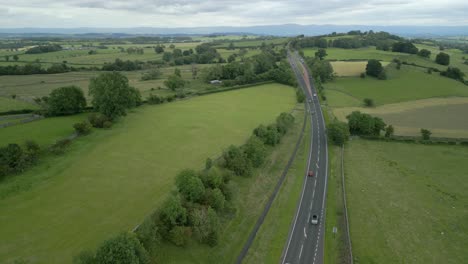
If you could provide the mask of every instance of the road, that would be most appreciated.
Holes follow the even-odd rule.
[[[291,227],[283,252],[281,260],[282,264],[312,263],[313,264],[323,263],[325,219],[325,206],[328,170],[328,156],[325,124],[318,96],[314,96],[317,92],[311,80],[311,76],[298,54],[290,52],[288,55],[288,59],[296,75],[299,85],[305,92],[310,120],[312,127],[310,151],[308,159],[307,169],[314,172],[314,177],[308,177],[306,172],[304,176],[304,181],[301,195],[294,220]],[[319,221],[317,225],[310,224],[309,220],[312,215],[318,215]]]

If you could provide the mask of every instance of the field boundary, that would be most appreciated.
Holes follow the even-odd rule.
[[[348,212],[347,204],[345,187],[344,168],[344,143],[341,148],[341,163],[342,193],[343,199],[344,213],[346,230],[347,242],[349,254],[349,263],[353,264],[353,260],[352,247],[351,240],[349,223]]]
[[[258,232],[266,217],[282,185],[293,162],[294,161],[303,138],[307,122],[307,115],[304,115],[304,119],[302,128],[294,149],[288,162],[282,173],[282,174],[277,183],[273,192],[270,196],[264,208],[262,213],[259,217],[244,246],[237,258],[236,264],[241,264],[251,246],[252,245],[257,233]]]

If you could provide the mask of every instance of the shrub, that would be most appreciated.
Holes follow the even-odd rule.
[[[365,106],[368,107],[372,107],[374,106],[374,102],[373,100],[369,98],[365,98],[363,101]]]
[[[450,63],[450,56],[448,54],[441,52],[436,56],[436,58],[435,62],[441,65],[449,65]]]
[[[386,72],[384,70],[382,71],[381,71],[377,77],[379,80],[386,80],[387,78]]]
[[[149,250],[160,243],[160,236],[156,222],[157,218],[156,214],[151,215],[151,216],[146,218],[140,226],[139,225],[137,229],[135,232],[139,241],[141,242],[145,249]]]
[[[50,149],[51,153],[55,154],[56,155],[60,155],[64,153],[67,148],[71,145],[71,140],[69,139],[64,139],[56,142]]]
[[[75,123],[73,126],[75,130],[78,135],[85,135],[90,133],[91,131],[91,124],[87,121],[82,121],[84,122]]]
[[[103,128],[108,129],[112,127],[112,122],[110,120],[106,120],[103,124]]]
[[[361,76],[359,77],[364,79],[366,76],[366,74],[365,73],[361,73],[360,75]]]
[[[366,74],[374,77],[378,77],[383,71],[383,69],[382,65],[378,60],[372,59],[368,61],[366,68]]]
[[[109,118],[102,114],[98,113],[93,113],[88,116],[88,120],[91,125],[96,128],[104,128],[104,123],[110,121]]]
[[[303,91],[301,90],[303,89],[298,89],[300,88],[296,89],[296,99],[298,103],[303,103],[305,100],[305,96]]]
[[[86,100],[83,92],[79,87],[75,86],[68,86],[55,89],[51,92],[46,104],[48,114],[54,116],[75,114],[81,112],[86,105]]]
[[[190,238],[192,234],[192,231],[190,227],[184,226],[176,226],[171,229],[170,234],[170,241],[176,245],[177,246],[185,246]]]
[[[276,124],[278,132],[282,135],[286,134],[286,133],[289,129],[294,123],[294,118],[291,114],[282,112],[276,119]]]
[[[147,99],[148,104],[159,104],[164,103],[165,99],[164,98],[157,95],[150,94],[148,98]]]

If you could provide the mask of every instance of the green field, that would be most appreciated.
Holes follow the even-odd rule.
[[[293,111],[296,118],[294,128],[282,139],[281,143],[273,149],[266,163],[254,173],[255,176],[248,178],[234,177],[234,181],[238,190],[234,203],[236,207],[236,213],[233,219],[223,222],[218,245],[212,248],[207,246],[193,243],[182,250],[178,247],[164,243],[159,249],[155,259],[157,263],[220,263],[234,263],[264,207],[265,203],[271,194],[296,144],[303,122],[304,111],[302,105],[298,111]],[[269,259],[273,258],[275,263],[278,259],[288,233],[290,222],[294,215],[295,206],[299,196],[299,192],[295,195],[281,195],[282,208],[291,213],[283,216],[280,222],[275,223],[276,227],[281,225],[281,232],[274,234],[276,230],[267,229],[266,234],[264,227],[260,233],[270,238],[275,237],[270,249],[261,244],[261,249],[255,246],[250,251],[262,250],[262,254],[268,254]],[[301,188],[304,172],[304,163],[295,164],[295,171],[300,173],[293,175],[285,188],[287,193]],[[273,214],[278,214],[278,208],[276,203]]]
[[[402,65],[401,70],[396,70],[393,65],[388,65],[387,70],[388,80],[379,80],[375,78],[368,77],[364,79],[357,77],[350,77],[338,78],[334,81],[326,84],[326,90],[335,90],[355,98],[361,102],[365,98],[371,98],[378,105],[436,97],[463,96],[468,96],[468,87],[465,85],[455,80],[443,77],[436,73],[430,74],[425,73],[424,70],[417,67]],[[343,106],[344,99],[342,95],[337,106]],[[335,106],[333,101],[328,101],[329,105],[333,107]]]
[[[401,143],[352,140],[345,152],[345,173],[353,252],[355,263],[464,263],[468,257],[467,245],[468,237],[468,203],[466,173],[468,169],[468,148],[463,146],[435,146]]]
[[[14,143],[21,144],[28,140],[34,140],[39,144],[45,146],[50,145],[63,138],[70,136],[74,131],[73,124],[87,119],[87,114],[80,114],[78,115],[47,118],[23,124],[20,124],[4,128],[0,128],[0,147],[10,143]]]
[[[421,128],[430,129],[434,137],[445,137],[468,138],[468,116],[459,113],[466,113],[468,110],[468,98],[464,97],[454,97],[452,98],[436,98],[411,101],[402,103],[388,104],[374,108],[354,107],[344,107],[332,109],[334,114],[340,120],[345,121],[347,115],[354,111],[359,111],[380,117],[387,123],[395,126],[395,135],[415,136],[419,136]]]
[[[15,99],[0,96],[0,112],[4,112],[13,110],[30,109],[36,109],[39,107],[35,104]]]
[[[308,122],[302,142],[295,159],[289,170],[285,180],[273,203],[271,208],[256,236],[254,242],[249,250],[248,254],[245,258],[243,263],[277,263],[281,256],[285,244],[287,240],[289,231],[294,218],[297,206],[303,186],[310,144],[310,123]],[[291,152],[282,154],[286,158],[290,158]],[[281,174],[283,168],[278,167],[276,174]],[[291,143],[293,146],[295,143]]]
[[[364,60],[375,59],[389,62],[398,57],[403,59],[404,58],[410,56],[409,54],[393,52],[378,50],[374,47],[369,47],[367,48],[352,49],[332,48],[327,48],[326,50],[328,55],[325,59],[332,60]],[[318,49],[316,48],[307,48],[303,50],[305,55],[305,56],[314,57],[315,53]]]
[[[343,77],[360,76],[361,73],[365,73],[367,64],[367,61],[332,61],[331,64],[333,68],[334,72],[337,76]],[[390,63],[388,62],[381,62],[382,66],[386,66]]]
[[[10,262],[20,257],[35,263],[69,263],[72,256],[84,249],[92,249],[105,239],[122,230],[130,230],[142,221],[148,213],[154,210],[171,190],[175,174],[181,169],[202,167],[207,157],[215,157],[230,144],[241,144],[259,123],[271,123],[280,112],[291,110],[295,104],[294,90],[286,85],[269,84],[251,88],[194,98],[189,100],[155,106],[144,106],[135,110],[109,130],[100,130],[75,141],[69,151],[63,156],[46,158],[37,166],[20,175],[6,179],[0,186],[0,232],[2,236],[0,243],[0,262]]]

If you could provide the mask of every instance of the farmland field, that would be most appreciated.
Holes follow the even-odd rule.
[[[100,242],[119,231],[130,230],[144,219],[170,192],[175,174],[181,169],[202,167],[207,157],[215,157],[230,144],[240,144],[249,136],[253,128],[262,123],[271,123],[280,112],[289,111],[295,106],[294,90],[286,85],[269,84],[250,88],[195,98],[189,100],[155,106],[145,106],[137,109],[119,122],[110,130],[99,130],[75,141],[65,156],[47,158],[37,166],[20,175],[5,180],[0,187],[0,232],[2,236],[0,243],[0,262],[7,262],[19,258],[37,263],[70,263],[72,256],[84,249],[93,249]]]
[[[30,109],[36,109],[39,107],[35,104],[30,103],[23,101],[14,99],[0,96],[0,112],[4,112],[13,110]]]
[[[362,60],[375,59],[389,62],[393,60],[393,58],[399,57],[403,58],[409,56],[409,54],[377,50],[373,47],[369,47],[367,48],[352,49],[332,48],[327,48],[326,50],[328,55],[325,59],[332,60]],[[303,50],[304,52],[305,56],[314,57],[315,53],[318,49],[316,48],[307,48]]]
[[[358,76],[366,70],[367,61],[332,61],[331,64],[336,75],[341,77],[345,77]],[[381,62],[382,66],[386,66],[390,63],[388,62]]]
[[[12,94],[16,94],[18,98],[26,101],[30,101],[34,98],[48,95],[52,90],[64,86],[75,85],[83,89],[86,97],[88,94],[88,90],[89,80],[103,72],[95,71],[89,72],[73,72],[57,74],[46,74],[21,76],[21,79],[16,76],[0,76],[0,96],[9,96]],[[174,93],[165,88],[164,81],[168,75],[172,74],[175,68],[180,69],[184,79],[189,81],[187,91],[205,88],[210,85],[204,84],[199,80],[192,80],[191,65],[185,65],[183,66],[163,68],[160,70],[163,74],[161,78],[156,80],[142,81],[140,79],[144,71],[122,72],[129,80],[130,85],[140,90],[144,99],[151,93],[165,95]],[[197,65],[198,71],[211,65]],[[158,87],[164,88],[159,91]]]
[[[468,96],[468,91],[467,86],[452,79],[442,77],[436,73],[432,74],[427,74],[422,69],[415,67],[402,65],[401,70],[396,70],[394,66],[390,65],[387,68],[388,80],[379,80],[375,78],[368,77],[364,79],[357,77],[348,77],[338,78],[334,81],[326,84],[326,89],[339,91],[357,99],[361,101],[365,98],[370,98],[374,100],[377,105],[415,100],[436,97],[463,96]],[[330,106],[334,106],[333,101],[329,101]]]
[[[337,108],[333,110],[335,116],[339,119],[344,121],[346,116],[354,111],[359,111],[380,117],[388,124],[392,124],[395,128],[395,134],[400,135],[409,135],[416,136],[420,135],[420,128],[430,129],[435,137],[468,137],[468,116],[460,113],[468,113],[468,98],[460,98],[454,97],[452,98],[436,98],[419,100],[401,103],[390,104],[374,108],[353,107]]]
[[[466,206],[468,203],[466,173],[468,169],[468,148],[461,146],[432,146],[402,143],[352,140],[345,152],[345,174],[353,252],[355,263],[464,263],[468,257],[466,246],[468,239],[468,210]]]
[[[21,144],[28,140],[34,140],[39,144],[44,146],[52,144],[59,140],[69,136],[74,132],[72,125],[83,120],[86,120],[88,114],[77,114],[79,115],[47,118],[23,124],[19,124],[4,128],[0,128],[0,147],[10,143],[14,143]]]

